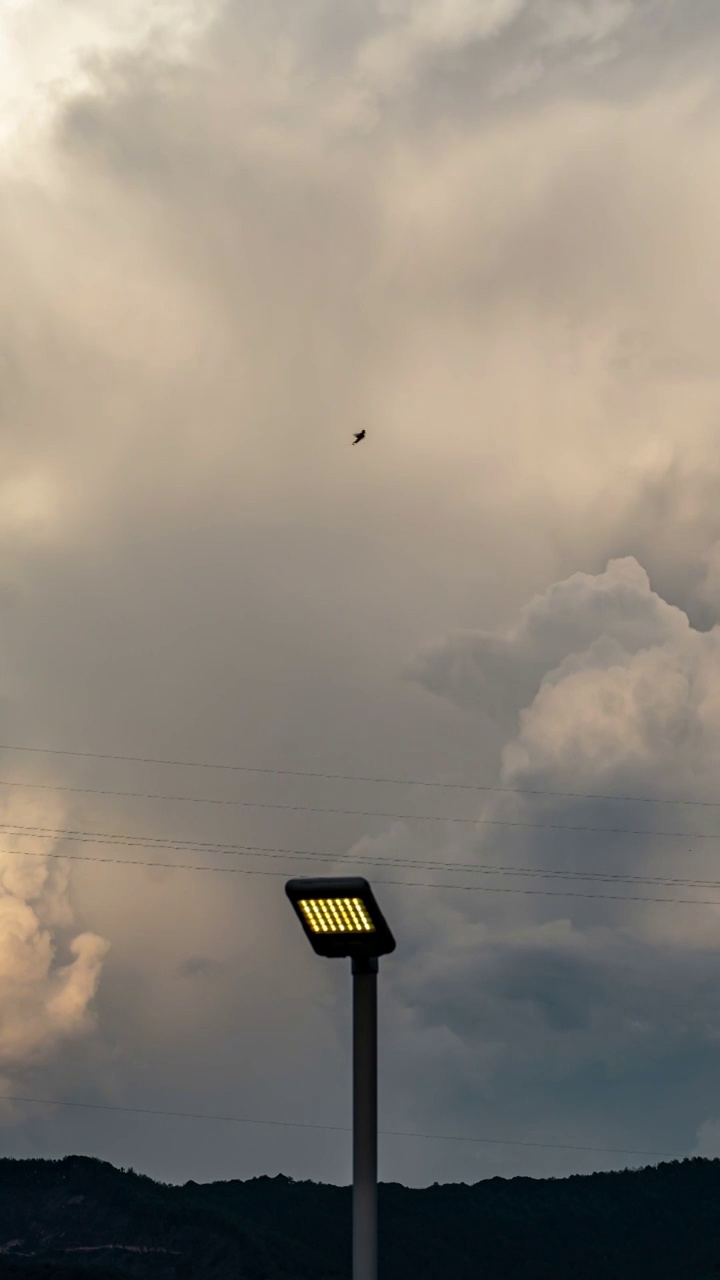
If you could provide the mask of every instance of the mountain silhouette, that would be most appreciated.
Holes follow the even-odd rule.
[[[61,1161],[0,1159],[0,1275],[3,1280],[275,1280],[350,1280],[351,1189],[281,1177],[170,1186],[95,1159],[69,1156]],[[720,1273],[720,1161],[697,1158],[634,1170],[552,1179],[494,1178],[472,1185],[452,1184],[412,1190],[397,1184],[382,1184],[379,1192],[380,1280],[611,1280],[718,1280]]]

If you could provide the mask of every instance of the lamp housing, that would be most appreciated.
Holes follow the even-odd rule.
[[[298,877],[288,881],[284,889],[316,954],[330,958],[375,958],[394,951],[396,943],[367,880],[361,877]]]

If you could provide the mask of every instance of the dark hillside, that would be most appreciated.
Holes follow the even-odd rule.
[[[61,1161],[0,1161],[0,1277],[11,1280],[271,1280],[350,1280],[350,1189],[279,1178],[172,1187],[95,1160],[72,1156]],[[389,1183],[381,1187],[381,1280],[613,1280],[720,1280],[720,1161],[695,1159],[636,1170],[552,1180],[493,1179],[471,1186],[455,1184],[416,1190]]]

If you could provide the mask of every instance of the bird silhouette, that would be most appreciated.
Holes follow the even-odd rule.
[[[364,439],[366,435],[365,429],[362,429],[361,431],[355,434],[352,444],[355,445]]]

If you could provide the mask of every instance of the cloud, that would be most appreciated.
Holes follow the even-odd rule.
[[[495,38],[514,21],[525,6],[526,0],[490,0],[484,4],[479,0],[410,0],[410,2],[384,4],[379,9],[384,23],[379,31],[358,50],[355,71],[361,87],[382,94],[406,87],[421,73],[424,64],[470,44]]]
[[[561,0],[545,6],[545,28],[544,41],[551,45],[569,45],[585,42],[594,45],[617,33],[641,11],[655,10],[656,16],[661,7],[658,3],[640,6],[633,0],[612,0],[608,3],[596,0],[584,0],[584,4],[572,0]]]
[[[573,1115],[584,1127],[595,1112],[604,1140],[628,1144],[633,1099],[650,1086],[657,1105],[678,1107],[662,1144],[681,1151],[711,1102],[720,1023],[714,969],[720,921],[712,810],[693,810],[679,801],[713,797],[720,759],[720,627],[700,632],[652,590],[642,566],[628,558],[595,575],[573,574],[533,599],[506,633],[451,638],[421,662],[418,673],[428,688],[475,714],[493,705],[522,709],[502,753],[498,792],[485,794],[473,835],[445,832],[432,857],[446,861],[441,883],[456,882],[460,889],[415,925],[406,901],[398,904],[408,955],[398,959],[392,995],[402,1054],[397,1073],[427,1052],[422,1088],[444,1112],[444,1124],[460,1126],[463,1109],[475,1107],[477,1132],[491,1131],[496,1112],[516,1117],[519,1132],[546,1139],[552,1117]],[[390,858],[401,844],[400,833],[393,842],[377,842]],[[678,1070],[695,1082],[690,1090],[678,1087]],[[533,1098],[545,1121],[532,1119]],[[703,1128],[700,1151],[713,1142]],[[666,801],[657,805],[623,796]],[[621,797],[609,805],[599,797]]]
[[[720,264],[717,105],[707,77],[717,59],[718,17],[704,5],[540,4],[291,5],[227,5],[176,59],[140,25],[128,41],[119,7],[108,5],[107,44],[54,96],[50,130],[32,147],[33,178],[5,165],[0,206],[1,605],[5,740],[142,756],[258,763],[271,768],[672,797],[712,795],[717,754],[716,584],[717,298],[708,285]],[[562,872],[714,879],[708,849],[648,838],[499,825],[514,821],[564,825],[712,829],[694,810],[435,791],[68,758],[34,779],[84,788],[238,801],[238,807],[78,793],[64,826],[165,843],[162,851],[124,846],[128,860],[202,862],[206,845],[243,844],[532,869],[537,877],[476,876],[486,888],[538,887],[549,896],[381,888],[401,944],[383,971],[385,1104],[396,1128],[686,1149],[714,1105],[717,1008],[709,974],[717,938],[715,910],[552,897]],[[346,1120],[347,972],[317,963],[289,928],[279,877],[236,874],[283,869],[284,861],[216,854],[227,874],[75,862],[72,873],[5,866],[9,958],[35,976],[11,991],[17,1072],[30,1064],[47,1089],[129,1105],[235,1114]],[[88,1120],[32,1117],[22,1134],[33,1150],[96,1150],[166,1177],[249,1176],[261,1169],[342,1180],[349,1170],[337,1139],[256,1128],[245,1134]],[[387,1175],[411,1180],[578,1167],[584,1157],[489,1151],[387,1144]],[[388,823],[372,811],[411,811],[484,817],[485,825]],[[414,871],[411,878],[477,882],[473,871]],[[628,882],[580,881],[583,890],[631,895]],[[295,811],[242,808],[242,801],[305,805]],[[367,449],[350,451],[351,431],[366,426]],[[86,841],[71,851],[100,858],[108,847]],[[95,998],[102,946],[83,937],[112,940]],[[3,775],[12,779],[19,757],[3,752]],[[639,884],[637,895],[691,893]],[[167,845],[197,842],[192,858]],[[378,882],[408,873],[377,867]]]
[[[407,0],[407,2],[378,5],[370,31],[365,30],[345,63],[345,111],[333,117],[357,128],[376,127],[387,111],[408,108],[427,117],[449,109],[456,118],[510,111],[567,96],[606,97],[608,75],[614,89],[631,95],[653,73],[667,76],[684,45],[693,43],[704,17],[706,33],[709,15],[693,15],[684,26],[679,22],[674,0],[544,0],[532,5],[523,0],[498,0],[484,5],[473,0]]]
[[[703,557],[703,565],[704,571],[696,591],[696,596],[699,602],[707,606],[713,617],[717,617],[718,611],[720,611],[720,542],[715,542],[706,552]]]
[[[711,792],[720,756],[720,722],[717,692],[720,687],[720,629],[696,632],[679,609],[666,605],[652,590],[636,562],[610,563],[607,573],[583,584],[568,610],[566,592],[573,580],[561,584],[556,605],[550,592],[537,610],[538,628],[526,625],[530,651],[536,654],[546,640],[545,675],[533,701],[522,711],[520,733],[504,751],[504,777],[521,783],[525,777],[572,775],[582,790],[586,778],[610,787],[638,785],[658,794],[685,786],[687,794]],[[584,587],[587,596],[580,608],[586,629],[578,626],[574,606],[580,603]]]
[[[93,3],[83,0],[58,6],[48,5],[42,0],[21,0],[5,8],[0,27],[0,103],[2,110],[0,140],[6,160],[10,153],[20,169],[27,163],[27,146],[35,140],[38,128],[47,125],[64,94],[77,91],[89,83],[86,63],[104,59],[126,46],[133,47],[139,39],[161,41],[166,54],[181,58],[209,17],[209,7],[194,0],[161,0],[151,11],[133,0],[121,7],[108,0]]]
[[[612,561],[601,575],[577,573],[536,596],[522,611],[518,622],[504,633],[488,631],[457,636],[435,646],[417,659],[410,673],[431,692],[451,698],[458,706],[474,705],[490,713],[525,707],[534,697],[542,681],[571,656],[582,657],[592,646],[596,661],[603,650],[611,660],[614,655],[631,655],[674,636],[684,640],[689,628],[687,617],[651,590],[647,574],[634,558]]]
[[[6,1079],[21,1077],[30,1067],[47,1061],[67,1039],[85,1035],[94,1029],[93,1004],[109,943],[92,931],[75,932],[75,918],[69,891],[69,863],[56,860],[57,841],[51,841],[49,851],[56,856],[45,858],[49,841],[40,833],[67,820],[61,806],[50,802],[38,805],[17,798],[3,801],[3,826],[11,826],[4,842],[18,852],[0,853],[0,1000],[3,1012],[0,1022],[0,1067]],[[38,821],[41,829],[34,835],[33,828]],[[13,834],[11,829],[19,823],[19,830]]]

